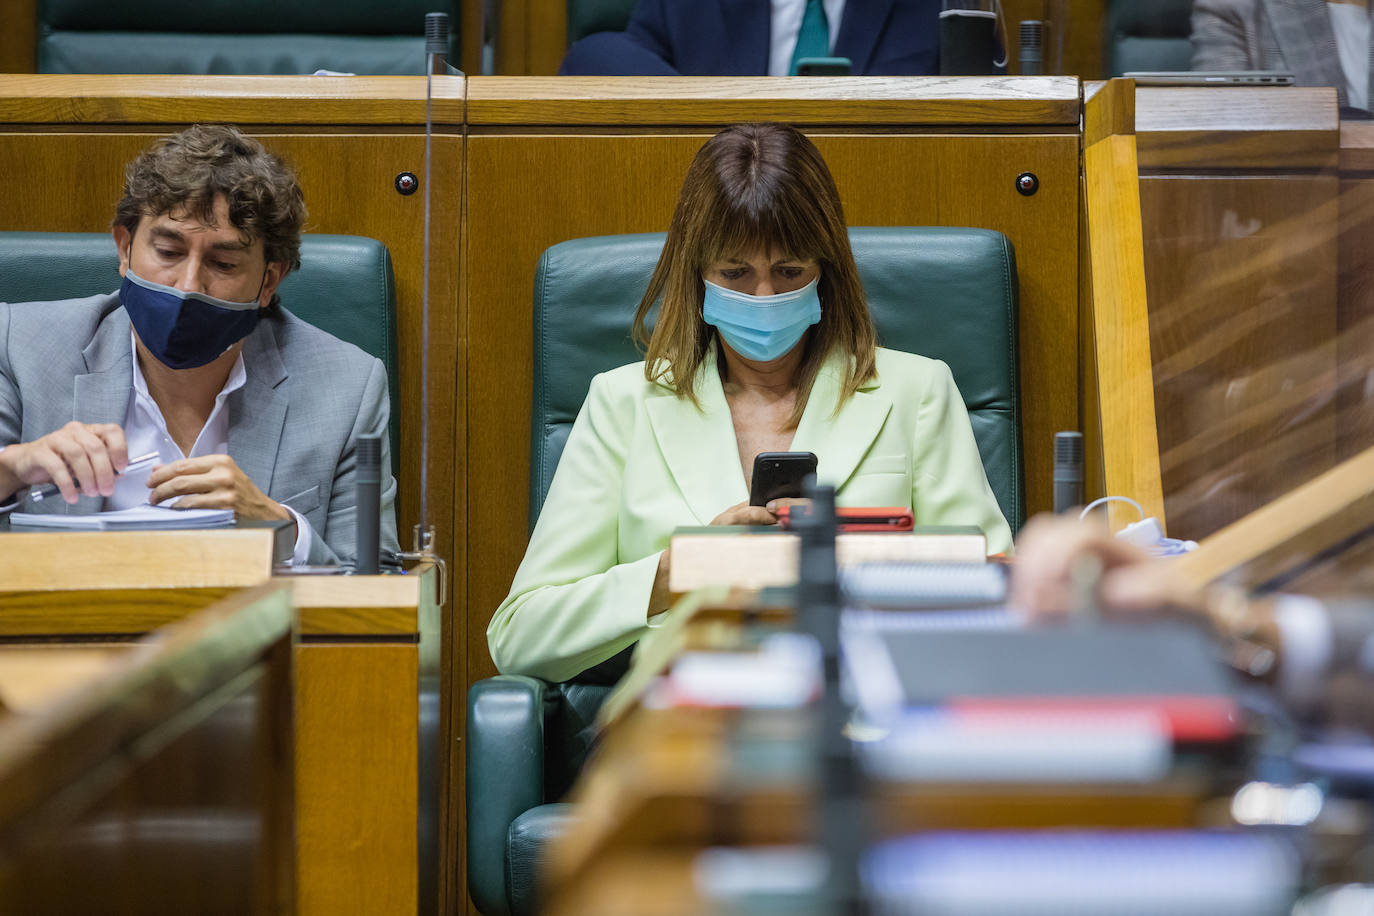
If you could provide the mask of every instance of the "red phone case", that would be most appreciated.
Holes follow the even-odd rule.
[[[896,532],[911,531],[914,526],[914,518],[911,510],[899,507],[837,507],[836,512],[839,533],[874,532]],[[790,505],[783,505],[777,512],[780,526],[785,529],[791,529]]]

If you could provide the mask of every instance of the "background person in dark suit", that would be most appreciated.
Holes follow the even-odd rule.
[[[808,0],[784,0],[638,0],[626,31],[593,34],[571,45],[560,70],[561,75],[648,75],[743,76],[789,75],[796,56],[834,56],[850,58],[855,75],[921,75],[938,73],[940,0]],[[805,25],[808,16],[815,21],[822,10],[828,33],[828,51],[823,43],[813,44],[814,27]]]

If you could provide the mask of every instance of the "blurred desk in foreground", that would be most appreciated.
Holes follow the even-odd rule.
[[[840,830],[865,847],[900,835],[966,835],[974,846],[1003,837],[1078,833],[1087,848],[1097,834],[1161,837],[1227,823],[1227,806],[1213,804],[1243,780],[1233,717],[1224,736],[1205,737],[1184,711],[1225,705],[1226,678],[1196,635],[1184,627],[1146,632],[1141,628],[1078,628],[1062,650],[1055,633],[1039,631],[931,631],[918,637],[939,640],[929,651],[957,667],[960,649],[981,648],[944,703],[918,699],[899,720],[874,718],[871,710],[853,712],[846,729],[865,776],[853,787],[848,826],[823,823],[821,787],[834,760],[820,757],[815,703],[804,688],[781,699],[775,684],[790,679],[778,656],[796,648],[796,634],[781,635],[775,611],[761,619],[736,595],[724,605],[709,603],[656,631],[625,683],[643,698],[642,705],[618,696],[602,744],[572,792],[573,816],[548,853],[544,900],[550,913],[665,914],[756,912],[738,900],[712,900],[704,863],[723,849],[786,857],[814,844],[819,830]],[[1077,687],[998,695],[998,687],[968,688],[991,657],[1016,658],[1019,646],[1030,661],[1005,666],[1022,674],[987,678],[1005,686],[1019,677]],[[1138,639],[1148,646],[1143,664],[1117,692],[1098,692],[1116,668],[1081,650],[1096,646],[1115,662]],[[824,872],[812,853],[771,890],[804,896],[809,883],[816,912],[828,912],[814,895]],[[856,694],[864,693],[854,666],[882,669],[881,658],[852,656],[845,666]],[[1160,694],[1150,685],[1171,679],[1165,657],[1178,660],[1179,683]],[[661,680],[640,669],[664,656]],[[1168,727],[1152,714],[1175,704]],[[751,676],[758,704],[742,699]],[[1061,672],[1081,669],[1082,682]],[[903,620],[889,633],[903,635]],[[1198,690],[1206,682],[1221,693]]]
[[[6,646],[0,650],[0,696],[8,708],[0,714],[0,909],[8,913],[294,913],[295,881],[291,591],[280,585],[238,592],[135,646]]]
[[[7,533],[0,536],[0,552],[8,572],[0,586],[0,637],[14,644],[73,645],[138,638],[250,586],[275,581],[288,585],[301,639],[295,644],[296,790],[299,851],[298,909],[302,913],[412,913],[431,910],[438,884],[437,821],[441,788],[438,766],[439,640],[436,570],[427,565],[398,576],[294,576],[271,579],[272,531],[213,529],[172,532]]]

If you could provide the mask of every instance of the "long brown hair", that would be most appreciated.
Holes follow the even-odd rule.
[[[797,381],[799,394],[790,423],[798,423],[815,377],[832,350],[838,349],[851,356],[839,404],[875,375],[876,334],[851,250],[841,203],[831,174],[815,145],[794,127],[775,123],[733,125],[708,140],[695,156],[682,187],[660,259],[633,321],[633,338],[645,353],[645,374],[650,381],[670,381],[678,395],[700,405],[693,385],[716,332],[700,316],[704,295],[703,272],[710,263],[760,250],[820,262],[821,321],[810,331]],[[645,323],[653,304],[662,300],[652,336]]]

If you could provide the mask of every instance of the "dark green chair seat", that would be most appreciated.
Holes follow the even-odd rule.
[[[360,348],[383,361],[387,370],[391,414],[390,431],[393,468],[398,466],[399,422],[395,321],[396,308],[391,258],[385,245],[371,238],[331,235],[305,235],[301,244],[302,268],[290,274],[278,289],[282,305],[300,318]],[[112,292],[120,286],[116,248],[110,233],[0,232],[0,302],[43,301],[83,297]]]
[[[107,0],[41,0],[38,12],[38,71],[48,73],[309,74],[321,69],[369,75],[411,75],[424,73],[424,15],[430,11],[450,14],[450,61],[457,46],[460,4],[455,0],[398,0],[391,3],[351,0],[335,3],[281,3],[276,0],[243,0],[237,3],[188,3],[183,0],[142,0],[130,3],[112,3]]]
[[[1112,0],[1108,16],[1110,75],[1115,76],[1134,71],[1186,71],[1191,69],[1191,18],[1192,0],[1157,0],[1147,3],[1136,0]]]
[[[882,345],[945,360],[965,400],[993,492],[1015,532],[1024,519],[1017,364],[1017,278],[1013,248],[1001,233],[979,229],[927,227],[923,228],[853,228],[849,234]],[[468,888],[479,909],[486,914],[533,912],[533,867],[537,847],[562,821],[558,810],[525,814],[535,806],[557,801],[576,776],[592,742],[595,712],[628,662],[630,650],[565,684],[549,684],[530,677],[499,676],[474,683],[468,694],[466,787]],[[536,519],[570,430],[595,374],[640,358],[628,335],[633,316],[662,248],[663,233],[578,239],[550,247],[539,261],[534,290],[534,380],[531,429],[530,524]]]

